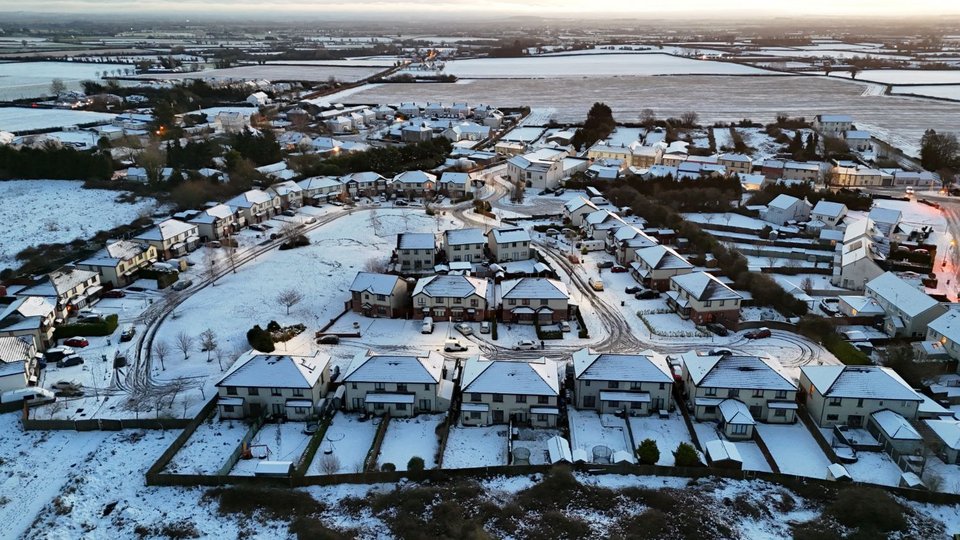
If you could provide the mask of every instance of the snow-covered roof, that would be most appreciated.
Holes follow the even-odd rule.
[[[35,340],[33,336],[14,336],[12,337],[0,337],[0,362],[8,364],[7,368],[9,371],[9,364],[14,363],[19,363],[21,373],[24,366],[24,361],[31,359],[35,344]],[[0,364],[0,371],[5,367]],[[5,374],[0,372],[0,377]]]
[[[692,351],[681,355],[681,359],[694,384],[699,387],[738,389],[796,390],[796,385],[782,372],[778,363],[766,357],[752,356],[720,355],[700,356]]]
[[[746,163],[753,163],[750,157],[744,154],[727,153],[719,155],[718,160]]]
[[[398,235],[397,244],[397,249],[434,249],[436,240],[434,235],[431,233],[402,233]]]
[[[556,362],[543,358],[532,361],[512,361],[490,360],[480,356],[469,358],[464,365],[461,385],[464,393],[498,394],[554,396],[559,395],[559,383]]]
[[[268,189],[272,191],[281,197],[290,195],[295,193],[299,193],[303,191],[302,187],[292,180],[288,180],[271,185]]]
[[[302,189],[306,190],[327,189],[333,187],[341,187],[342,183],[339,178],[331,176],[319,176],[315,177],[312,177],[299,181],[298,184]]]
[[[635,254],[637,260],[641,261],[648,267],[654,269],[670,269],[693,268],[692,264],[670,247],[660,245],[638,249]]]
[[[876,223],[891,224],[896,224],[900,222],[902,218],[902,214],[899,210],[880,207],[874,207],[868,215],[869,219]]]
[[[673,379],[663,357],[637,354],[595,354],[585,348],[573,353],[573,361],[576,378],[586,380],[633,381],[641,382],[672,383]]]
[[[504,299],[568,299],[569,295],[566,285],[559,281],[547,278],[533,277],[518,278],[520,279],[504,281],[501,285],[501,297]]]
[[[949,448],[956,450],[960,450],[960,420],[954,419],[928,419],[924,421],[934,434]]]
[[[191,223],[213,223],[219,220],[226,219],[232,216],[234,213],[233,209],[229,206],[225,204],[218,204],[206,209],[198,215],[188,221]]]
[[[488,280],[462,275],[438,275],[419,279],[411,295],[415,296],[422,294],[435,298],[466,298],[473,295],[477,295],[485,299],[488,285]]]
[[[222,387],[291,388],[309,389],[314,388],[320,379],[323,372],[330,360],[329,356],[318,352],[313,356],[297,356],[252,354],[247,360],[232,368],[215,386]]]
[[[436,176],[419,170],[414,170],[412,171],[407,171],[400,173],[393,178],[394,182],[398,182],[412,184],[423,184],[429,182],[436,182]]]
[[[871,416],[885,434],[891,439],[906,440],[921,440],[921,437],[914,427],[901,415],[888,409],[873,412]]]
[[[756,423],[751,414],[748,406],[740,400],[732,399],[725,399],[719,403],[718,407],[725,423],[735,425],[753,425]]]
[[[855,316],[883,315],[884,311],[880,305],[872,298],[866,296],[852,295],[841,295],[837,298],[849,306]]]
[[[480,244],[485,244],[486,240],[483,230],[478,228],[468,228],[466,229],[460,229],[448,230],[444,232],[445,240],[445,244],[449,246],[457,245]]]
[[[594,211],[597,210],[597,206],[593,202],[582,196],[573,198],[563,205],[565,209],[568,213],[574,212],[584,207],[592,208]]]
[[[530,242],[531,238],[527,230],[519,227],[512,227],[508,228],[502,228],[492,229],[490,232],[493,236],[495,243],[500,244],[515,242]]]
[[[573,455],[572,455],[569,442],[564,438],[558,435],[547,440],[548,454],[552,465],[553,464],[564,461],[569,463],[573,463]]]
[[[814,207],[811,212],[812,214],[836,218],[838,217],[846,211],[846,206],[843,204],[824,200],[820,200]]]
[[[818,115],[817,118],[820,122],[841,123],[852,123],[853,119],[852,116],[843,114],[824,114],[822,115]]]
[[[371,355],[367,353],[360,353],[352,361],[343,378],[343,382],[384,382],[418,384],[431,384],[440,382],[443,364],[443,358],[435,352],[422,356],[404,355]]]
[[[365,272],[358,272],[354,280],[349,289],[352,292],[366,292],[379,295],[391,295],[400,277],[393,275]]]
[[[97,272],[82,270],[70,267],[64,267],[46,275],[48,278],[47,283],[53,288],[52,292],[59,296],[66,294],[71,290],[89,280],[98,276]],[[28,290],[24,289],[17,294],[19,295],[28,295]],[[40,287],[31,287],[30,289],[35,290]]]
[[[695,272],[671,277],[671,281],[675,283],[680,288],[690,294],[690,296],[700,301],[713,300],[742,299],[741,295],[723,283],[714,276],[705,272]]]
[[[868,295],[881,299],[896,307],[906,315],[912,317],[924,312],[940,304],[931,297],[905,281],[892,272],[887,272],[870,281],[865,286]]]
[[[135,238],[150,241],[164,241],[185,233],[197,235],[197,226],[174,219],[167,219],[159,224],[155,227],[135,237]]]
[[[18,298],[0,310],[0,321],[2,321],[12,314],[17,312],[20,316],[27,317],[46,317],[54,311],[55,307],[47,298],[36,296],[27,296]]]
[[[733,461],[742,463],[742,458],[736,446],[731,442],[719,439],[715,439],[706,442],[704,446],[706,451],[707,456],[711,462],[724,461]]]
[[[935,331],[949,340],[960,344],[960,310],[951,309],[928,324],[928,329]]]
[[[440,180],[441,183],[451,183],[457,185],[466,185],[469,180],[469,173],[447,171],[442,173]]]
[[[774,208],[784,210],[786,210],[801,201],[797,198],[789,195],[784,194],[780,194],[769,203],[768,206],[770,208]]]
[[[861,130],[849,130],[845,132],[844,137],[849,140],[868,140],[872,138],[870,132]]]
[[[822,366],[801,366],[801,372],[824,397],[896,400],[921,402],[922,398],[892,369],[880,366],[861,366],[826,365]]]

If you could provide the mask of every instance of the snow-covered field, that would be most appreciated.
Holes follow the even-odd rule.
[[[192,474],[214,474],[225,464],[227,459],[238,447],[245,434],[249,431],[250,425],[240,420],[222,419],[215,416],[200,425],[187,442],[176,454],[163,471],[169,473]]]
[[[284,422],[272,424],[264,424],[250,443],[254,455],[270,461],[288,461],[296,463],[303,453],[311,436],[303,433],[305,425],[303,422]],[[247,460],[240,459],[230,472],[231,475],[244,476],[254,475],[259,459],[254,458]]]
[[[373,442],[380,419],[361,421],[358,415],[342,413],[337,413],[327,430],[324,439],[308,470],[307,475],[318,475],[327,474],[325,467],[332,469],[333,463],[338,465],[337,473],[354,473],[362,471],[364,462]],[[335,456],[335,460],[325,457],[330,455]]]
[[[677,413],[671,413],[668,418],[663,419],[656,415],[646,416],[630,416],[629,420],[635,447],[639,448],[642,441],[649,438],[656,441],[660,455],[657,465],[671,466],[675,464],[673,453],[681,443],[685,442],[693,446],[692,438],[681,415]]]
[[[407,470],[407,464],[411,458],[417,456],[422,458],[426,469],[437,468],[436,456],[439,447],[439,443],[436,433],[436,428],[444,419],[444,415],[421,415],[411,418],[397,418],[391,419],[382,443],[377,465],[381,466],[385,463],[391,463],[396,466],[396,470],[401,471]]]
[[[774,424],[758,423],[755,428],[766,445],[782,473],[817,478],[826,478],[827,468],[831,463],[804,424],[798,421],[797,423],[780,425]]]
[[[960,70],[914,70],[892,69],[883,69],[881,70],[864,70],[858,72],[856,78],[861,80],[893,85],[914,84],[960,84]],[[832,73],[830,77],[849,78],[851,74],[847,71],[837,71]]]
[[[932,85],[910,86],[893,86],[891,90],[892,94],[909,94],[946,99],[956,100],[960,101],[960,84],[954,85]]]
[[[12,180],[0,182],[0,268],[17,266],[16,254],[28,247],[46,243],[66,243],[78,238],[90,238],[100,231],[131,222],[144,213],[151,214],[156,207],[156,200],[144,199],[132,204],[114,202],[116,198],[125,192],[94,189],[83,189],[83,182],[54,180]],[[0,108],[1,116],[7,109]]]
[[[506,449],[507,445],[507,427],[503,425],[471,427],[451,426],[448,436],[442,464],[443,468],[467,468],[506,465],[507,461]]]
[[[88,124],[100,124],[109,123],[115,116],[114,114],[84,111],[57,109],[37,109],[18,107],[5,107],[0,109],[0,131],[6,131],[14,133]]]
[[[702,75],[707,74],[730,75],[749,75],[774,74],[768,71],[739,64],[689,59],[663,54],[624,54],[547,56],[516,58],[487,58],[449,61],[445,65],[444,73],[463,78],[535,78],[539,77],[556,78],[581,78],[593,76],[654,75]]]
[[[117,75],[116,71],[132,69],[134,65],[70,62],[9,62],[0,64],[0,101],[28,98],[33,98],[50,95],[49,89],[53,79],[61,79],[69,90],[81,90],[80,82],[86,80],[97,80],[99,75],[107,71],[109,76]],[[0,121],[0,130],[5,128]]]
[[[257,66],[244,66],[187,73],[151,74],[139,77],[145,79],[175,80],[182,79],[228,80],[252,80],[267,79],[273,81],[294,81],[325,82],[332,78],[342,82],[354,82],[385,70],[381,67],[363,67],[292,65],[259,65]]]
[[[633,462],[633,446],[629,440],[626,426],[623,419],[610,414],[601,415],[593,411],[582,411],[572,408],[567,409],[570,431],[571,450],[579,449],[585,452],[588,459],[593,460],[594,456],[594,448],[598,446],[606,446],[614,453],[621,451],[628,452]]]

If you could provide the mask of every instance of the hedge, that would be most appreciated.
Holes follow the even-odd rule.
[[[78,336],[91,337],[101,337],[111,335],[118,327],[118,314],[112,314],[107,316],[104,320],[94,323],[80,323],[64,325],[57,327],[54,333],[54,339],[65,339]]]

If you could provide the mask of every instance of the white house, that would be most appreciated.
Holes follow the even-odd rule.
[[[769,203],[765,211],[763,211],[761,216],[763,220],[781,226],[786,224],[790,221],[803,221],[807,219],[810,214],[811,207],[808,202],[786,194],[780,194]]]
[[[342,378],[344,390],[344,408],[349,411],[364,411],[378,415],[390,413],[393,417],[411,417],[419,413],[443,412],[449,409],[454,384],[444,378],[443,357],[435,352],[419,355],[378,355],[362,352],[353,359]]]
[[[236,418],[255,417],[262,413],[285,417],[292,420],[303,420],[315,415],[318,403],[326,394],[326,387],[330,380],[330,357],[319,352],[312,356],[295,356],[264,354],[250,354],[246,360],[240,359],[216,385],[218,393],[218,406],[221,418]]]
[[[940,344],[947,355],[954,359],[960,359],[960,310],[950,309],[929,323],[927,327],[926,341],[935,342]]]
[[[853,120],[852,116],[843,114],[823,114],[815,116],[814,125],[815,129],[829,135],[835,135],[843,133],[852,129],[853,125]]]
[[[530,361],[489,360],[482,357],[472,357],[465,362],[461,383],[462,392],[461,423],[465,425],[478,425],[501,424],[511,421],[541,427],[556,427],[559,414],[558,402],[560,389],[557,363],[546,358]]]
[[[892,272],[887,272],[865,284],[865,295],[875,300],[885,312],[884,331],[891,336],[922,337],[927,335],[927,327],[929,323],[946,312],[947,308],[922,291],[915,285],[908,283]]]
[[[810,220],[821,221],[826,229],[836,229],[847,213],[847,208],[844,204],[823,200],[819,200],[810,213]]]
[[[156,248],[158,256],[163,259],[181,256],[194,249],[199,241],[199,231],[197,225],[183,222],[175,219],[167,219],[149,230],[138,235],[134,238],[148,243]]]
[[[567,151],[558,149],[543,148],[534,152],[510,158],[507,162],[507,175],[511,182],[523,181],[531,188],[540,190],[549,188],[555,189],[564,175],[564,166],[563,161],[568,155]]]
[[[563,207],[563,218],[570,221],[571,225],[578,227],[582,225],[585,216],[597,211],[598,207],[586,197],[580,196],[569,200]]]

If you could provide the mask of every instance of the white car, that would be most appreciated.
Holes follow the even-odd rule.
[[[471,325],[464,323],[458,323],[453,327],[462,334],[466,336],[472,335],[473,331]]]
[[[466,351],[467,347],[461,343],[458,339],[454,338],[448,338],[444,344],[444,352],[457,352]]]
[[[535,350],[539,349],[538,345],[534,341],[530,340],[522,340],[517,342],[516,347],[515,345],[514,350]]]

